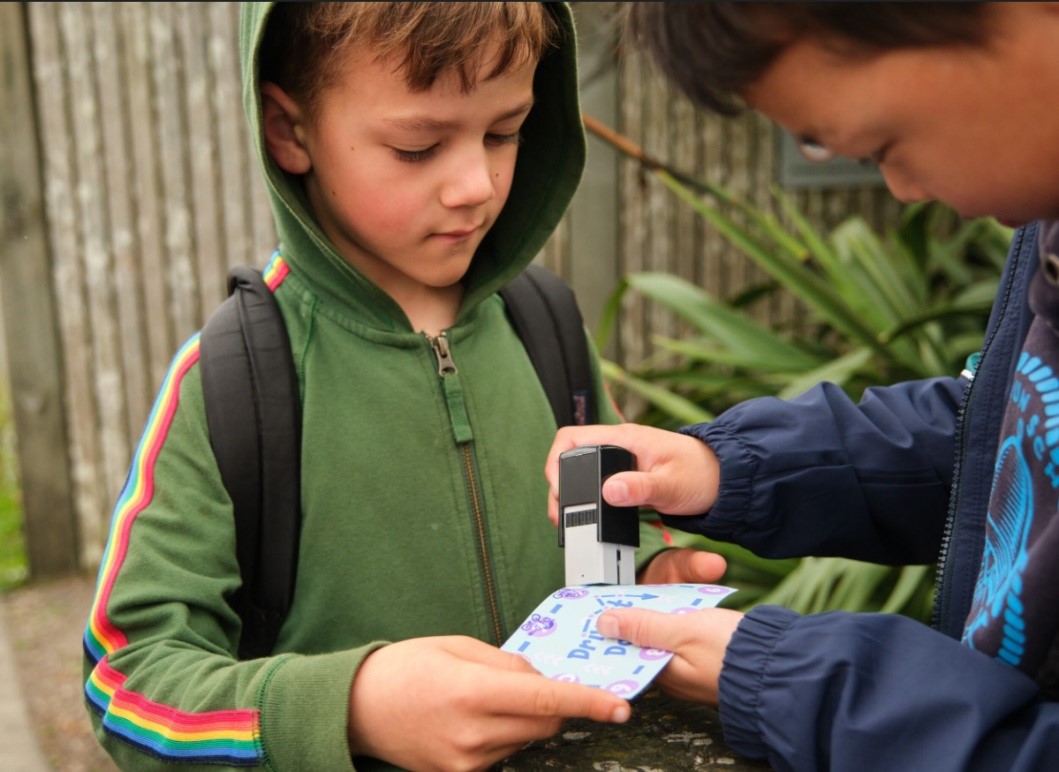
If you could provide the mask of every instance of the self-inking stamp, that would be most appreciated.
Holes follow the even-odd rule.
[[[602,483],[614,473],[635,470],[635,457],[626,449],[610,445],[580,447],[561,453],[559,460],[559,546],[565,549],[565,577],[567,586],[597,584],[635,584],[635,550],[639,545],[639,519],[637,507],[616,507],[605,502],[602,495]]]

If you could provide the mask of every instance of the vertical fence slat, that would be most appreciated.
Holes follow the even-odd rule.
[[[148,3],[148,13],[152,51],[153,100],[155,106],[157,139],[156,150],[161,162],[162,197],[165,215],[166,276],[168,283],[168,312],[171,316],[177,341],[182,342],[196,330],[201,314],[198,298],[194,254],[196,247],[191,215],[190,194],[190,149],[187,144],[188,120],[182,96],[186,83],[186,74],[182,53],[179,46],[177,16],[183,4],[175,3]]]
[[[119,27],[122,39],[121,56],[124,121],[127,127],[130,170],[130,203],[134,220],[134,252],[138,265],[135,275],[134,295],[141,308],[147,357],[139,364],[148,374],[148,401],[152,399],[163,378],[176,344],[171,320],[167,312],[166,250],[157,143],[155,137],[155,116],[152,104],[151,59],[152,51],[146,6],[142,3],[114,4],[114,23]],[[148,416],[145,410],[138,419],[131,420],[132,432],[137,436]]]
[[[647,175],[650,190],[656,191],[655,195],[648,195],[645,215],[647,219],[646,229],[648,236],[644,252],[641,258],[644,270],[670,272],[673,260],[672,221],[676,208],[670,205],[669,193],[653,175]],[[661,80],[652,79],[642,98],[640,109],[644,115],[641,129],[642,135],[640,143],[644,150],[653,157],[671,162],[672,138],[669,86]],[[640,333],[644,337],[643,346],[645,355],[651,350],[650,341],[653,336],[666,334],[671,331],[672,315],[657,304],[645,304],[643,312],[644,325]]]
[[[53,260],[53,274],[63,351],[65,405],[70,435],[70,455],[78,520],[85,537],[82,546],[82,559],[91,560],[102,550],[99,538],[91,538],[100,531],[98,513],[106,509],[106,493],[101,487],[100,461],[102,453],[97,404],[94,398],[90,317],[84,289],[79,185],[73,136],[76,132],[70,76],[71,64],[61,31],[63,14],[71,11],[62,4],[39,3],[28,7],[34,33],[34,68],[37,79],[38,109],[41,115],[41,146],[43,150],[46,199]]]
[[[237,9],[234,3],[209,3],[208,17],[210,33],[208,53],[214,85],[211,93],[216,121],[217,143],[220,150],[217,161],[221,179],[220,203],[223,209],[223,241],[227,255],[226,268],[239,264],[257,265],[264,259],[264,255],[254,253],[255,244],[249,218],[247,190],[252,181],[261,185],[259,173],[256,180],[251,180],[245,171],[251,167],[248,160],[247,130],[242,103],[238,50],[232,43],[237,39]]]
[[[182,56],[186,72],[184,94],[186,104],[187,128],[185,139],[190,151],[189,207],[195,236],[195,252],[193,259],[197,281],[199,307],[205,315],[224,297],[224,281],[223,260],[218,259],[224,252],[222,232],[223,214],[219,197],[218,162],[219,153],[214,128],[216,123],[211,96],[214,86],[210,68],[205,16],[198,7],[182,4],[177,8]]]
[[[126,452],[129,448],[128,435],[142,425],[148,411],[153,390],[147,360],[146,321],[140,290],[142,283],[138,247],[134,183],[129,151],[131,140],[123,67],[124,44],[117,6],[107,3],[96,3],[91,5],[95,63],[95,91],[98,95],[98,112],[103,148],[102,158],[106,187],[101,194],[106,197],[109,220],[105,225],[110,247],[116,323],[118,328],[117,350],[120,360],[121,384],[124,400],[124,414],[121,428]]]
[[[33,64],[27,45],[27,7],[23,4],[8,3],[0,5],[0,58],[6,69],[0,84],[0,194],[0,238],[5,247],[0,253],[0,273],[7,361],[16,431],[29,570],[33,578],[68,573],[80,566],[79,530],[74,503],[64,406],[60,332],[51,285],[52,280],[42,178],[43,167],[34,99]]]
[[[618,179],[618,160],[611,149],[590,133],[587,138],[587,157],[585,173],[564,222],[569,224],[569,250],[562,267],[562,274],[576,292],[580,308],[589,328],[595,329],[606,301],[617,285],[619,279],[617,215],[619,190]],[[581,103],[583,112],[610,126],[615,126],[617,118],[617,73],[615,55],[615,30],[609,19],[609,4],[577,3],[575,9],[579,38],[579,55],[581,63]],[[603,352],[613,357],[613,344]]]
[[[673,121],[672,151],[671,161],[676,167],[694,175],[700,175],[699,161],[701,154],[700,132],[696,112],[687,100],[675,100],[672,113]],[[697,224],[700,219],[689,206],[677,207],[673,220],[673,251],[671,264],[673,272],[692,281],[696,275],[698,259],[697,239],[698,233]],[[687,327],[673,328],[671,332],[684,334],[688,332]]]
[[[74,159],[78,182],[76,194],[79,202],[82,273],[89,319],[92,375],[90,382],[99,417],[101,487],[106,505],[97,513],[88,513],[93,521],[102,522],[116,497],[129,462],[129,450],[120,345],[116,315],[117,302],[109,210],[108,175],[111,171],[104,162],[98,84],[95,72],[100,57],[109,57],[114,53],[104,49],[95,35],[84,31],[92,29],[91,5],[85,4],[65,4],[60,18],[64,44],[69,56],[75,130],[73,134]]]
[[[619,249],[621,274],[625,275],[643,269],[648,235],[645,196],[629,192],[640,192],[652,182],[637,163],[622,157],[619,163],[621,191],[619,202]],[[619,75],[621,86],[619,105],[619,130],[642,144],[642,112],[638,107],[644,95],[643,61],[638,53],[632,53],[619,61]],[[617,339],[618,361],[623,364],[640,361],[644,354],[644,301],[631,292],[625,296],[617,325]],[[619,405],[626,415],[635,415],[643,403],[630,397],[619,398]]]

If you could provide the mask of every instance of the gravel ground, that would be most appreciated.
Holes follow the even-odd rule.
[[[0,595],[0,600],[5,606],[7,630],[24,697],[44,755],[54,770],[61,772],[112,772],[117,769],[96,741],[92,732],[82,696],[81,640],[94,588],[94,577],[76,577],[54,581],[39,582]]]

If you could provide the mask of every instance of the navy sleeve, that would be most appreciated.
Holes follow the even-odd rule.
[[[686,427],[680,430],[709,444],[719,458],[721,471],[717,504],[703,517],[664,517],[668,525],[739,544],[764,557],[837,556],[888,564],[927,563],[937,558],[952,480],[956,420],[968,379],[936,378],[868,389],[859,403],[854,403],[837,385],[823,382],[795,399],[758,398],[736,405],[710,423]]]
[[[895,615],[833,612],[802,617],[778,606],[761,606],[747,614],[729,645],[720,677],[720,714],[727,742],[736,752],[752,758],[767,758],[776,770],[856,769],[860,772],[876,770],[1028,770],[1059,769],[1059,703],[1041,701],[1036,683],[1020,672],[908,618]]]

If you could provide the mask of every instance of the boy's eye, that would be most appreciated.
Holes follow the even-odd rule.
[[[816,140],[810,137],[797,137],[796,141],[799,151],[804,158],[814,163],[823,163],[832,160],[835,156],[834,152]]]
[[[433,145],[429,147],[421,150],[407,150],[396,148],[391,148],[398,160],[409,163],[415,163],[425,161],[434,155],[439,145]]]
[[[500,146],[511,144],[520,145],[522,141],[522,136],[520,132],[515,132],[508,134],[500,134],[494,133],[486,134],[485,140],[487,145]]]

